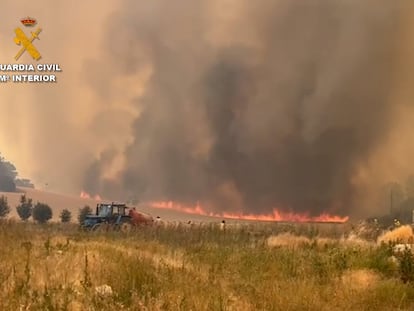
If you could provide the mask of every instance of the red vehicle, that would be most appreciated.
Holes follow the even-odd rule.
[[[134,225],[152,225],[154,222],[154,220],[152,216],[147,214],[142,213],[137,211],[136,210],[135,208],[131,208],[130,210],[129,208],[128,216],[132,217],[131,218],[131,224]]]

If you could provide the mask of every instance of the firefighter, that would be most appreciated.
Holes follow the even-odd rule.
[[[401,224],[399,220],[398,219],[394,219],[394,227],[397,228],[401,226]]]
[[[154,222],[156,223],[154,224],[158,226],[162,225],[162,221],[160,216],[157,216]]]

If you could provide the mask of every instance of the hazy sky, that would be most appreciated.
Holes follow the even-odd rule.
[[[199,200],[217,210],[239,210],[265,212],[274,207],[319,213],[326,210],[346,214],[359,210],[375,210],[374,195],[377,187],[386,181],[403,178],[414,171],[412,86],[413,78],[413,6],[406,1],[370,0],[319,0],[304,2],[289,0],[260,1],[210,0],[98,1],[77,2],[44,0],[34,2],[5,0],[0,3],[0,64],[13,63],[18,48],[13,41],[13,31],[23,16],[35,17],[43,31],[34,43],[43,56],[40,62],[60,64],[63,70],[58,76],[58,84],[0,84],[0,149],[5,157],[15,163],[22,176],[31,178],[41,189],[48,182],[50,190],[77,193],[82,189],[119,198],[134,196],[145,199],[172,199],[190,203]],[[18,62],[30,64],[31,60],[25,53]]]
[[[33,42],[42,55],[41,63],[58,63],[64,71],[58,74],[58,84],[11,84],[1,85],[2,112],[0,116],[0,140],[1,150],[4,156],[15,163],[21,175],[31,178],[41,187],[46,183],[54,190],[78,192],[81,186],[80,181],[84,168],[99,152],[107,144],[123,142],[127,134],[126,126],[111,122],[111,115],[124,113],[127,117],[126,124],[131,116],[118,107],[118,103],[104,105],[102,98],[92,86],[95,80],[112,78],[89,72],[86,65],[101,56],[103,43],[114,39],[106,36],[105,30],[110,20],[109,16],[116,8],[117,1],[100,1],[98,6],[95,2],[86,1],[75,4],[69,1],[42,1],[2,1],[0,5],[0,60],[2,64],[14,63],[14,56],[20,47],[14,44],[14,28],[21,26],[20,19],[26,16],[35,17],[43,30],[40,35],[40,39]],[[95,131],[103,126],[115,128],[117,139],[107,133]],[[34,63],[26,52],[19,60],[19,63]],[[124,93],[119,96],[118,100],[128,96],[123,91],[122,80],[118,91]],[[106,115],[103,119],[97,118],[98,113]],[[115,105],[117,110],[111,111]]]

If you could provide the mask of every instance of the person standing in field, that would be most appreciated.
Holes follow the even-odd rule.
[[[157,226],[161,226],[163,223],[160,216],[157,216],[155,220],[154,219],[154,224]]]

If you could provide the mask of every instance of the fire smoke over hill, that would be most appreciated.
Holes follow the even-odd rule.
[[[123,198],[132,196],[149,201],[174,201],[189,205],[199,202],[213,212],[221,211],[266,214],[277,208],[282,211],[308,212],[312,217],[326,212],[347,216],[356,208],[365,188],[360,176],[364,168],[384,143],[394,123],[396,112],[391,97],[393,89],[397,50],[396,42],[402,10],[394,1],[344,1],[318,0],[310,2],[284,1],[169,1],[157,0],[149,1],[123,1],[123,8],[109,19],[107,34],[112,39],[105,44],[109,51],[106,60],[111,59],[109,67],[115,78],[132,76],[138,72],[147,72],[148,76],[141,96],[130,102],[138,113],[132,127],[132,139],[124,150],[107,149],[90,167],[85,178],[84,188],[88,193]],[[111,87],[111,81],[93,86],[102,95]],[[105,178],[106,171],[113,166],[115,160],[118,164],[118,172]],[[89,65],[96,69],[103,64]]]

